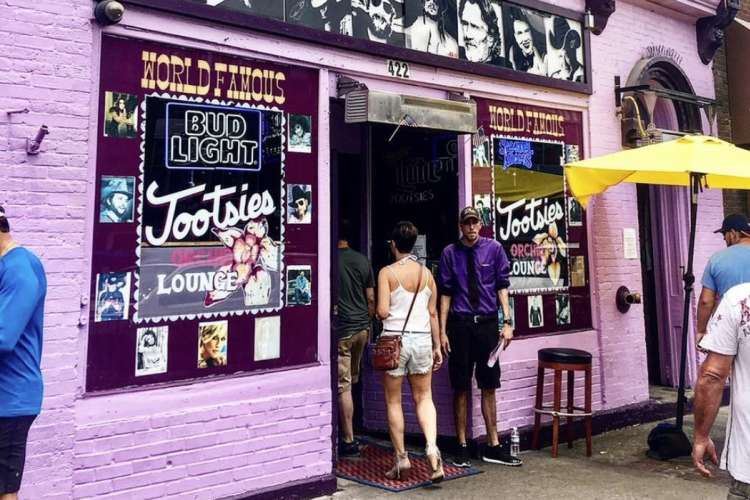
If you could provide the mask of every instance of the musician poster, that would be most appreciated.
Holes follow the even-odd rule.
[[[568,245],[566,221],[566,209],[562,163],[564,154],[562,143],[493,136],[493,157],[497,168],[495,182],[496,189],[495,210],[496,237],[504,246],[511,260],[511,290],[516,293],[535,293],[554,290],[565,290],[569,284],[568,271]]]
[[[284,208],[282,201],[282,161],[281,148],[283,117],[281,112],[245,106],[210,104],[150,96],[145,99],[145,122],[140,215],[140,281],[138,287],[138,319],[202,317],[258,310],[273,310],[281,307],[281,273],[282,269],[281,224]]]

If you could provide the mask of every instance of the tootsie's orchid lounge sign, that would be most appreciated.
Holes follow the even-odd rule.
[[[281,201],[282,164],[280,153],[282,116],[276,111],[148,97],[145,103],[142,224],[137,318],[198,316],[255,309],[276,309],[281,305],[281,215],[284,205]]]

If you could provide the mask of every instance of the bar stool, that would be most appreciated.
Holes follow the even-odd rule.
[[[538,367],[535,410],[535,417],[532,447],[539,450],[539,439],[541,418],[543,414],[552,416],[552,457],[556,459],[558,452],[560,417],[567,417],[567,436],[568,448],[572,448],[574,435],[573,422],[573,417],[584,417],[586,439],[587,457],[592,455],[592,411],[591,407],[592,393],[592,357],[590,353],[582,350],[563,348],[546,348],[538,351]],[[574,406],[574,381],[575,371],[585,371],[585,402],[583,408]],[[552,405],[543,405],[545,368],[554,370],[554,393]],[[561,411],[562,372],[567,370],[567,407],[565,412]]]

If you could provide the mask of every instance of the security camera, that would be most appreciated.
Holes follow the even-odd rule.
[[[102,0],[97,3],[94,12],[95,19],[98,23],[104,26],[115,24],[121,21],[125,11],[124,5],[115,0]]]
[[[47,134],[49,134],[49,130],[46,125],[42,125],[39,129],[34,139],[27,139],[27,145],[26,150],[28,155],[36,155],[39,153],[42,141]]]

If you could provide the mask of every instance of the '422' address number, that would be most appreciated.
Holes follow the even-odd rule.
[[[401,61],[388,59],[387,64],[387,71],[390,76],[399,78],[408,79],[410,78],[410,68],[408,63]]]

